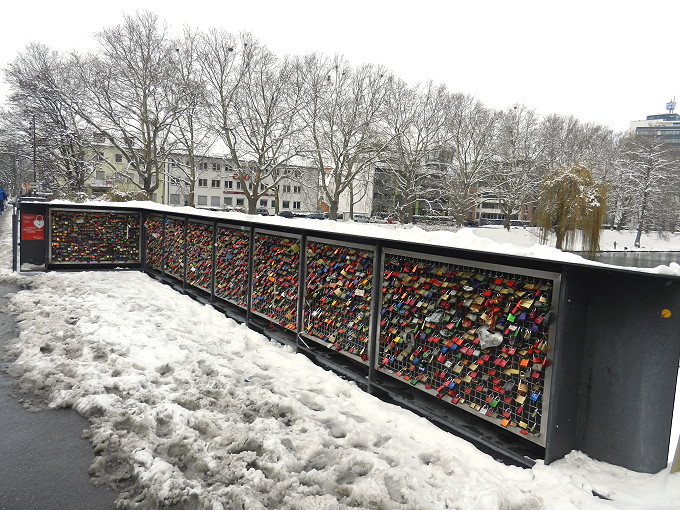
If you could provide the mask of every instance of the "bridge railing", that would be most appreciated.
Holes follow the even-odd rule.
[[[257,217],[216,215],[140,207],[21,203],[21,262],[33,267],[43,262],[45,269],[100,269],[118,266],[137,268],[215,306],[269,336],[288,343],[371,391],[393,400],[474,441],[484,449],[524,465],[529,457],[552,461],[577,448],[598,459],[641,471],[655,472],[666,466],[675,381],[680,350],[677,319],[660,313],[680,301],[680,281],[677,277],[588,264],[578,264],[324,231],[324,222],[313,228],[263,223]],[[46,218],[44,240],[29,231],[29,222],[39,216]],[[630,441],[642,446],[645,456],[630,454]],[[617,423],[617,434],[611,434],[611,423]]]

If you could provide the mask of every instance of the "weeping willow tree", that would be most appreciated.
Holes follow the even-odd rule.
[[[598,251],[601,228],[606,210],[606,195],[607,189],[604,184],[595,182],[589,169],[578,163],[572,167],[560,169],[548,174],[542,182],[541,189],[536,215],[536,221],[541,230],[541,242],[546,243],[551,234],[555,235],[557,249],[570,249],[573,245],[577,232],[581,233],[583,249],[590,252]]]

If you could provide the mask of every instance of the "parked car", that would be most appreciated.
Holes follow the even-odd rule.
[[[325,217],[324,213],[311,213],[307,215],[307,218],[314,219],[325,219],[326,215]]]
[[[279,216],[287,218],[293,218],[296,216],[290,211],[281,211],[278,213],[278,217]]]
[[[259,208],[257,209],[256,210],[256,214],[266,216],[270,215],[268,209],[264,208]]]
[[[359,214],[355,214],[353,218],[354,221],[364,223],[370,222],[370,218],[368,216]]]

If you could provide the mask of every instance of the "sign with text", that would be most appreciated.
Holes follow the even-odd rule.
[[[45,231],[44,227],[45,223],[43,215],[31,214],[21,214],[21,239],[29,241],[43,241],[45,238]]]

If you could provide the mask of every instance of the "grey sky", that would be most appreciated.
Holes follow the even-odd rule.
[[[62,52],[73,48],[83,50],[94,45],[93,32],[120,22],[123,14],[146,8],[158,14],[178,33],[185,24],[200,28],[218,27],[237,33],[247,29],[278,54],[302,54],[315,51],[327,54],[343,54],[355,65],[367,62],[382,64],[411,83],[430,80],[445,83],[452,91],[470,93],[493,108],[507,108],[519,102],[542,113],[572,114],[584,122],[599,122],[620,131],[628,128],[629,121],[664,111],[665,103],[676,95],[680,98],[680,68],[677,55],[677,23],[680,1],[650,0],[643,2],[602,1],[512,0],[460,1],[344,0],[340,2],[323,2],[307,0],[230,2],[121,0],[116,2],[54,1],[36,0],[28,2],[15,1],[3,7],[4,24],[0,33],[0,66],[5,67],[29,42],[38,41]],[[0,97],[4,99],[8,88],[1,84]]]

